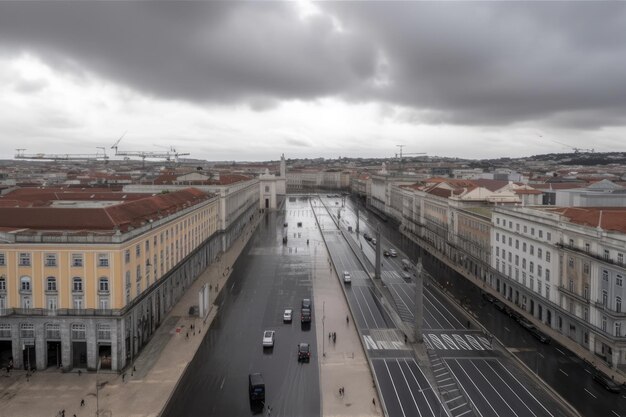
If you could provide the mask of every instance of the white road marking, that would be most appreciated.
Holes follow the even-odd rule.
[[[532,397],[535,401],[538,404],[545,410],[548,415],[553,416],[553,414],[549,412],[545,406],[532,394],[531,394],[525,386],[507,369],[498,361],[498,362],[502,368],[503,369],[522,387],[526,393]]]
[[[388,372],[389,378],[391,382],[399,405],[402,413],[402,415],[406,417],[406,413],[405,412],[397,390],[392,376],[386,361],[384,361],[385,366]]]
[[[610,411],[618,417],[620,417],[620,415],[614,411],[612,410]]]
[[[559,367],[559,371],[565,375],[566,376],[570,376],[560,368]]]
[[[506,327],[504,327],[505,330],[509,332],[511,332],[509,331],[511,330]]]
[[[555,348],[557,351],[564,355],[566,354],[558,348]]]
[[[220,385],[220,390],[222,390],[225,382],[225,376],[222,380],[221,384]]]
[[[595,398],[597,398],[596,396],[585,388],[584,390],[590,395]]]
[[[589,370],[585,369],[584,368],[585,372],[586,372],[590,374],[592,374]],[[626,398],[625,396],[624,398]]]

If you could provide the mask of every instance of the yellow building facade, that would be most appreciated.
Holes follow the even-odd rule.
[[[51,366],[94,369],[98,364],[116,370],[123,368],[159,325],[164,315],[184,291],[221,250],[218,235],[220,220],[218,197],[191,188],[164,194],[135,194],[95,193],[97,202],[75,193],[55,200],[45,207],[0,208],[0,338],[1,361],[12,360],[16,367],[44,369]]]

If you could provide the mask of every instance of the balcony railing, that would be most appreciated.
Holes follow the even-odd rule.
[[[594,306],[595,304],[595,307],[601,310],[606,314],[614,318],[619,318],[621,319],[626,318],[626,311],[621,311],[619,312],[611,309],[601,301],[595,301]]]
[[[7,308],[3,310],[4,316],[11,315],[40,316],[56,315],[57,316],[120,316],[123,314],[123,310],[117,309],[53,309],[31,308],[27,309],[21,308]]]
[[[564,286],[560,285],[557,287],[559,291],[572,298],[574,298],[582,303],[589,304],[590,300],[577,293],[576,292],[571,290]]]
[[[595,253],[591,251],[572,245],[565,243],[559,242],[561,243],[557,243],[557,247],[559,247],[579,253],[584,254],[588,256],[603,262],[622,267],[626,267],[626,264],[623,262],[619,262],[613,259],[602,254]]]

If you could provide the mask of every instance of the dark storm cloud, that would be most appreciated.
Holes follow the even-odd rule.
[[[6,51],[16,52],[27,51],[42,57],[59,69],[72,71],[82,68],[126,84],[145,93],[171,98],[198,101],[229,102],[251,99],[253,108],[267,108],[275,98],[304,99],[337,94],[373,71],[374,63],[371,47],[355,36],[339,36],[333,29],[331,19],[322,16],[299,22],[293,3],[198,2],[56,2],[0,2],[0,46]]]
[[[385,99],[431,112],[435,120],[463,124],[503,124],[536,120],[545,123],[560,123],[569,117],[564,115],[572,111],[571,119],[577,118],[580,125],[592,127],[604,123],[624,123],[620,115],[626,108],[626,9],[624,4],[603,2],[519,2],[490,2],[392,3],[370,2],[357,4],[333,3],[326,7],[338,14],[348,27],[357,28],[379,44],[387,59],[391,86],[376,92]],[[365,89],[362,93],[366,98],[372,91]]]
[[[497,125],[524,122],[594,128],[607,125],[623,125],[626,106],[626,5],[616,2],[432,2],[322,2],[317,5],[338,18],[345,31],[337,32],[328,13],[299,21],[292,3],[265,2],[136,2],[0,2],[0,49],[10,54],[26,51],[42,57],[58,69],[74,72],[85,69],[150,95],[199,102],[244,103],[254,110],[272,109],[284,99],[312,99],[329,96],[358,101],[378,101],[409,106],[416,122]]]

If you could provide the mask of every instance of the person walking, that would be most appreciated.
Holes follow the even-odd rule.
[[[348,326],[349,324],[349,317],[350,316],[346,315],[346,322]]]
[[[336,332],[333,332],[333,343],[336,343]]]

